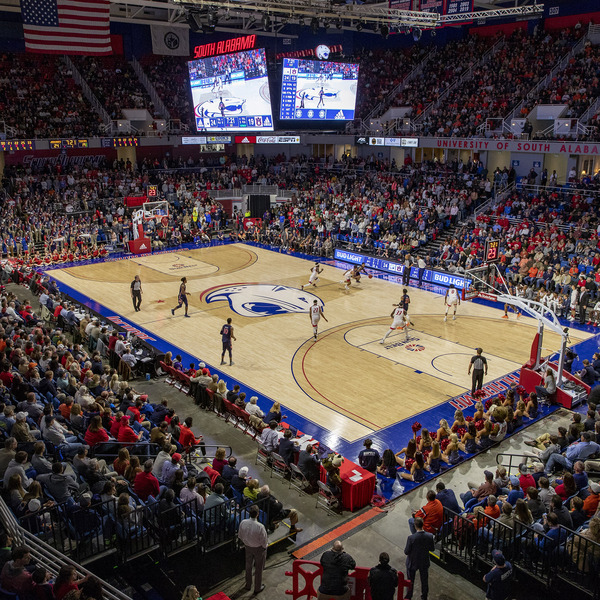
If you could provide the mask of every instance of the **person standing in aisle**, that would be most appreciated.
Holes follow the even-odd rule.
[[[264,525],[258,521],[259,509],[257,505],[253,505],[248,509],[249,518],[243,520],[240,524],[238,534],[238,538],[244,543],[245,549],[246,581],[245,590],[252,590],[253,567],[254,565],[254,593],[257,594],[264,590],[265,586],[262,582],[262,576],[266,558],[268,541],[267,531]]]
[[[134,309],[136,312],[141,310],[142,293],[142,289],[141,282],[139,275],[135,275],[134,279],[131,283],[131,295],[133,303]]]
[[[404,551],[406,558],[407,577],[413,582],[413,587],[406,593],[405,598],[408,600],[412,599],[416,574],[419,570],[421,587],[421,596],[422,600],[427,600],[429,588],[428,579],[428,573],[430,565],[429,553],[435,550],[434,535],[423,530],[423,519],[419,517],[414,517],[414,527],[416,532],[408,537]]]
[[[229,353],[230,365],[231,366],[234,364],[232,360],[232,340],[236,340],[234,333],[234,329],[232,325],[232,318],[228,318],[227,323],[222,326],[220,333],[222,337],[222,346],[221,365],[225,364],[224,358],[226,351]]]
[[[472,377],[472,395],[478,390],[482,388],[484,374],[487,375],[488,369],[487,360],[482,354],[482,348],[476,348],[476,355],[471,358],[468,369],[468,374],[471,374],[471,370],[473,370]]]
[[[398,575],[396,570],[389,566],[390,559],[386,551],[379,554],[379,564],[370,570],[368,578],[372,600],[393,600],[398,586]]]

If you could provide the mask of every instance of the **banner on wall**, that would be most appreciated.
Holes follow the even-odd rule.
[[[397,262],[355,252],[336,248],[334,252],[334,259],[355,264],[364,264],[365,267],[395,275],[402,275],[406,266]],[[469,278],[454,275],[450,273],[429,269],[425,269],[422,274],[421,281],[428,282],[440,286],[447,287],[452,284],[458,289],[468,289],[473,281]],[[411,267],[411,272],[410,277],[413,279],[419,279],[419,269],[416,267]]]
[[[158,55],[185,56],[189,56],[189,29],[185,28],[151,25],[151,33],[153,54]]]

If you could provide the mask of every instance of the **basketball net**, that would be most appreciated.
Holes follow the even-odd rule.
[[[492,264],[468,270],[465,275],[473,279],[473,287],[463,294],[465,299],[471,299],[475,297],[494,300],[513,307],[535,319],[538,324],[538,336],[534,342],[538,346],[534,348],[536,359],[533,369],[539,369],[542,365],[541,356],[544,326],[561,336],[561,347],[559,351],[559,358],[556,382],[558,387],[562,382],[562,374],[564,362],[564,357],[569,339],[568,334],[569,328],[562,325],[554,312],[548,307],[537,301],[516,296],[510,293],[510,289],[504,277],[496,264]],[[544,364],[548,363],[547,359]]]

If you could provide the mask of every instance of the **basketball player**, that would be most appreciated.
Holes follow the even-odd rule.
[[[444,299],[446,306],[444,321],[445,322],[447,321],[447,317],[450,307],[453,307],[453,320],[456,320],[457,305],[460,305],[460,299],[457,291],[454,284],[450,284]]]
[[[225,105],[222,97],[220,97],[220,101],[218,107],[221,113],[222,117],[225,117]]]
[[[180,309],[185,303],[185,312],[184,316],[189,318],[188,311],[188,304],[187,295],[191,295],[186,291],[187,277],[182,277],[178,295],[178,304],[175,308],[171,309],[172,315],[174,316],[176,310]]]
[[[232,318],[228,318],[227,323],[222,326],[220,333],[222,337],[222,346],[221,365],[225,364],[224,358],[226,350],[228,352],[230,361],[230,367],[234,364],[232,360],[232,340],[236,340],[234,333],[234,329],[232,325]]]
[[[394,305],[400,307],[404,309],[405,317],[406,321],[413,325],[415,324],[411,322],[408,314],[410,302],[410,297],[408,293],[406,288],[403,289],[403,294],[398,305]]]
[[[360,264],[362,265],[355,265],[352,270],[351,277],[355,280],[357,284],[360,283],[361,277],[361,272],[366,272],[364,264]]]
[[[344,272],[343,279],[339,282],[344,284],[345,286],[345,290],[349,290],[350,288],[352,274],[354,270],[353,268],[348,270]]]
[[[325,94],[322,86],[319,92],[319,101],[317,105],[317,108],[321,106],[324,106],[324,96]]]
[[[317,339],[319,321],[322,316],[327,323],[328,321],[323,312],[322,307],[318,305],[318,301],[315,299],[312,306],[310,307],[309,312],[310,319],[313,330],[314,339]]]
[[[319,263],[315,263],[315,264],[311,269],[311,274],[309,278],[309,282],[301,286],[302,291],[305,286],[309,286],[312,285],[316,288],[316,283],[319,279],[318,275],[324,271],[320,266]]]
[[[509,306],[516,314],[517,318],[520,318],[521,314],[517,307],[512,306],[508,304],[504,304],[504,315],[501,317],[504,319],[508,319],[508,310]],[[519,298],[522,295],[516,287],[511,284],[508,288],[509,294]]]
[[[393,305],[395,307],[390,316],[393,320],[392,324],[380,342],[380,344],[384,344],[386,339],[390,334],[392,332],[397,329],[404,329],[408,322],[407,316],[403,308],[399,305]]]
[[[141,310],[140,305],[141,307],[142,295],[142,290],[141,283],[139,275],[135,275],[134,279],[131,283],[130,290],[131,288],[131,295],[133,303],[134,309],[136,312]]]

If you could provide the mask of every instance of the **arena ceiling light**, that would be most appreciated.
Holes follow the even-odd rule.
[[[242,20],[245,26],[240,26],[240,31],[246,31],[268,12],[272,27],[274,22],[283,27],[282,19],[286,19],[291,24],[297,23],[302,26],[309,20],[314,31],[314,20],[321,20],[325,26],[334,23],[337,29],[356,29],[371,33],[380,34],[384,25],[389,30],[413,29],[433,31],[445,25],[456,25],[473,20],[517,17],[538,16],[543,14],[543,5],[532,5],[507,8],[496,8],[465,14],[441,15],[424,11],[408,11],[389,8],[388,3],[360,4],[355,2],[340,4],[332,0],[257,0],[169,0],[170,4],[178,6],[186,15],[188,11],[214,9],[221,17],[228,11],[232,18]],[[152,0],[126,0],[129,3],[144,5],[157,3]],[[251,15],[255,16],[255,21],[248,21]],[[125,0],[110,0],[116,4]],[[355,25],[361,23],[361,30]],[[226,31],[232,31],[229,25]],[[185,22],[185,15],[180,19]],[[317,32],[321,25],[316,25]]]

